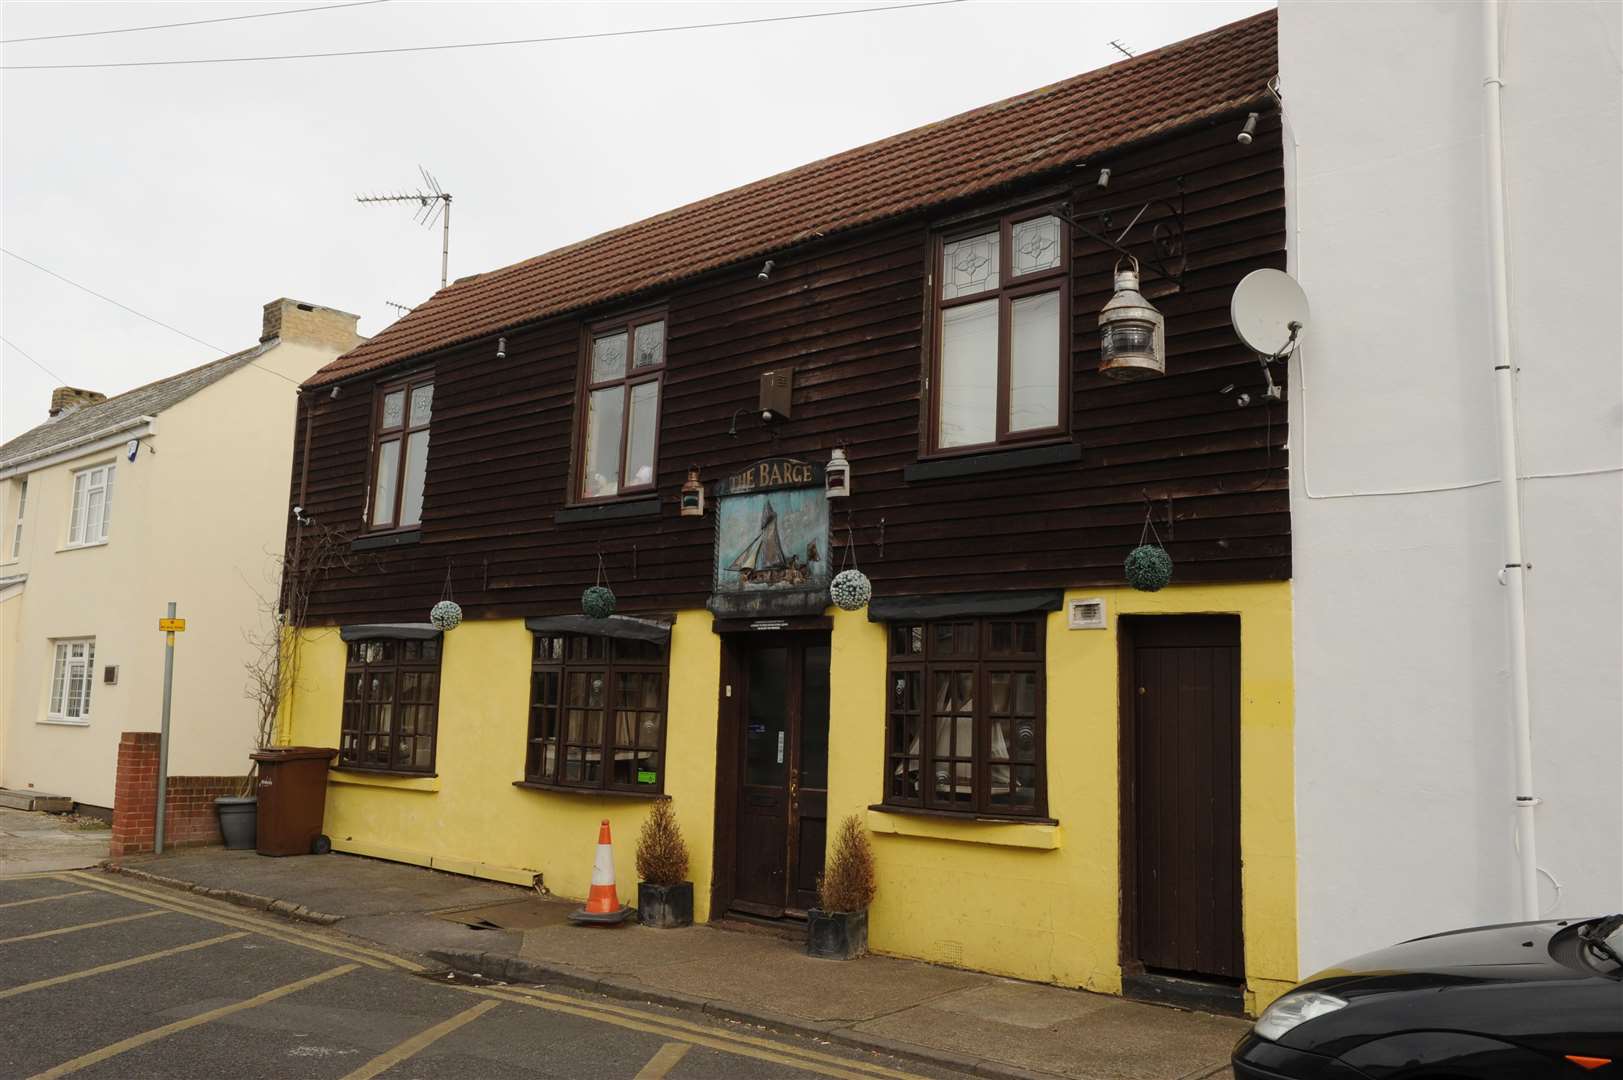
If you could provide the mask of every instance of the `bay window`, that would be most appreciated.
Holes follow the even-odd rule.
[[[342,767],[388,772],[432,774],[435,760],[441,641],[437,638],[349,640],[342,705],[339,762]]]
[[[1047,814],[1045,768],[1044,616],[972,618],[889,624],[885,804],[977,816],[1043,817]]]
[[[669,643],[589,634],[536,632],[533,643],[529,732],[525,768],[526,784],[655,794],[662,791]]]

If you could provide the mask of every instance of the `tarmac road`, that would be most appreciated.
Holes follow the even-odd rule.
[[[372,1077],[477,1080],[536,1077],[636,1080],[781,1077],[856,1080],[925,1080],[953,1075],[843,1048],[570,991],[460,981],[336,933],[90,870],[0,877],[0,1077],[177,1078],[356,1080]]]

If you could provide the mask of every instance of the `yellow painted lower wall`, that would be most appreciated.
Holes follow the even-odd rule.
[[[882,798],[886,635],[861,612],[836,612],[832,638],[829,829],[845,814],[857,814],[873,834],[880,888],[870,919],[870,947],[879,952],[1104,992],[1120,992],[1117,618],[1124,614],[1233,613],[1241,620],[1241,850],[1248,1010],[1259,1010],[1297,979],[1290,596],[1288,583],[1174,587],[1150,595],[1126,589],[1086,591],[1108,603],[1107,630],[1069,631],[1063,610],[1048,617],[1047,752],[1051,825],[962,822],[871,811]],[[611,820],[622,900],[634,901],[633,844],[649,804],[643,799],[557,794],[513,787],[522,774],[529,680],[530,636],[520,619],[466,623],[444,637],[436,778],[416,779],[336,774],[328,792],[327,829],[335,848],[527,885],[538,872],[551,892],[576,899],[587,894],[599,820]],[[706,611],[681,612],[673,629],[665,786],[689,842],[697,919],[710,918],[720,642]],[[297,694],[285,717],[284,738],[293,743],[337,746],[344,650],[335,630],[307,634]]]
[[[325,826],[335,849],[528,885],[540,874],[547,889],[564,897],[585,897],[588,889],[601,819],[611,820],[617,880],[623,901],[635,903],[634,846],[650,801],[629,797],[558,794],[513,786],[523,775],[529,694],[531,636],[520,619],[466,623],[444,637],[435,778],[427,779],[336,772],[329,786]],[[697,919],[708,919],[711,860],[720,639],[711,632],[708,612],[686,613],[673,626],[665,791],[672,796],[689,848]],[[302,745],[338,746],[345,649],[336,631],[311,631],[305,637],[297,692],[283,728],[286,742]]]

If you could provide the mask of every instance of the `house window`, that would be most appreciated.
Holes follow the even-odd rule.
[[[1044,621],[1041,615],[890,624],[885,802],[892,805],[977,815],[1046,816],[1044,700]]]
[[[1068,231],[1054,214],[1030,210],[941,235],[936,239],[935,330],[931,376],[933,414],[929,444],[934,451],[961,451],[1064,434],[1069,425]]]
[[[24,518],[26,507],[29,480],[25,477],[17,481],[18,498],[15,517],[15,522],[10,547],[10,558],[15,560],[19,557],[23,534]]]
[[[70,547],[101,543],[107,540],[113,494],[115,465],[110,464],[80,471],[74,474],[72,507],[68,543]]]
[[[432,773],[435,760],[441,641],[437,638],[421,640],[370,639],[349,642],[344,690],[339,761],[342,767],[406,773]]]
[[[373,448],[373,477],[368,524],[374,530],[406,529],[418,526],[421,520],[434,388],[431,375],[423,375],[381,388],[377,396]]]
[[[577,459],[580,463],[578,492],[581,499],[599,499],[654,489],[656,480],[660,396],[666,356],[666,322],[663,314],[653,314],[596,325],[591,331],[584,361],[584,417]]]
[[[55,652],[48,717],[51,722],[78,724],[89,724],[94,665],[95,645],[94,639],[60,640],[55,643]]]
[[[545,785],[652,793],[663,791],[662,759],[665,733],[668,644],[590,635],[537,633],[534,638],[530,716],[525,773],[526,782]]]

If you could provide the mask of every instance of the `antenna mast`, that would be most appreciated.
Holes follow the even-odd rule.
[[[448,262],[450,219],[452,195],[442,189],[435,177],[424,168],[418,166],[423,185],[415,192],[401,192],[379,195],[356,195],[356,201],[363,204],[378,203],[416,203],[420,207],[413,218],[426,227],[432,227],[436,218],[442,220],[442,250],[441,289],[448,285]]]

